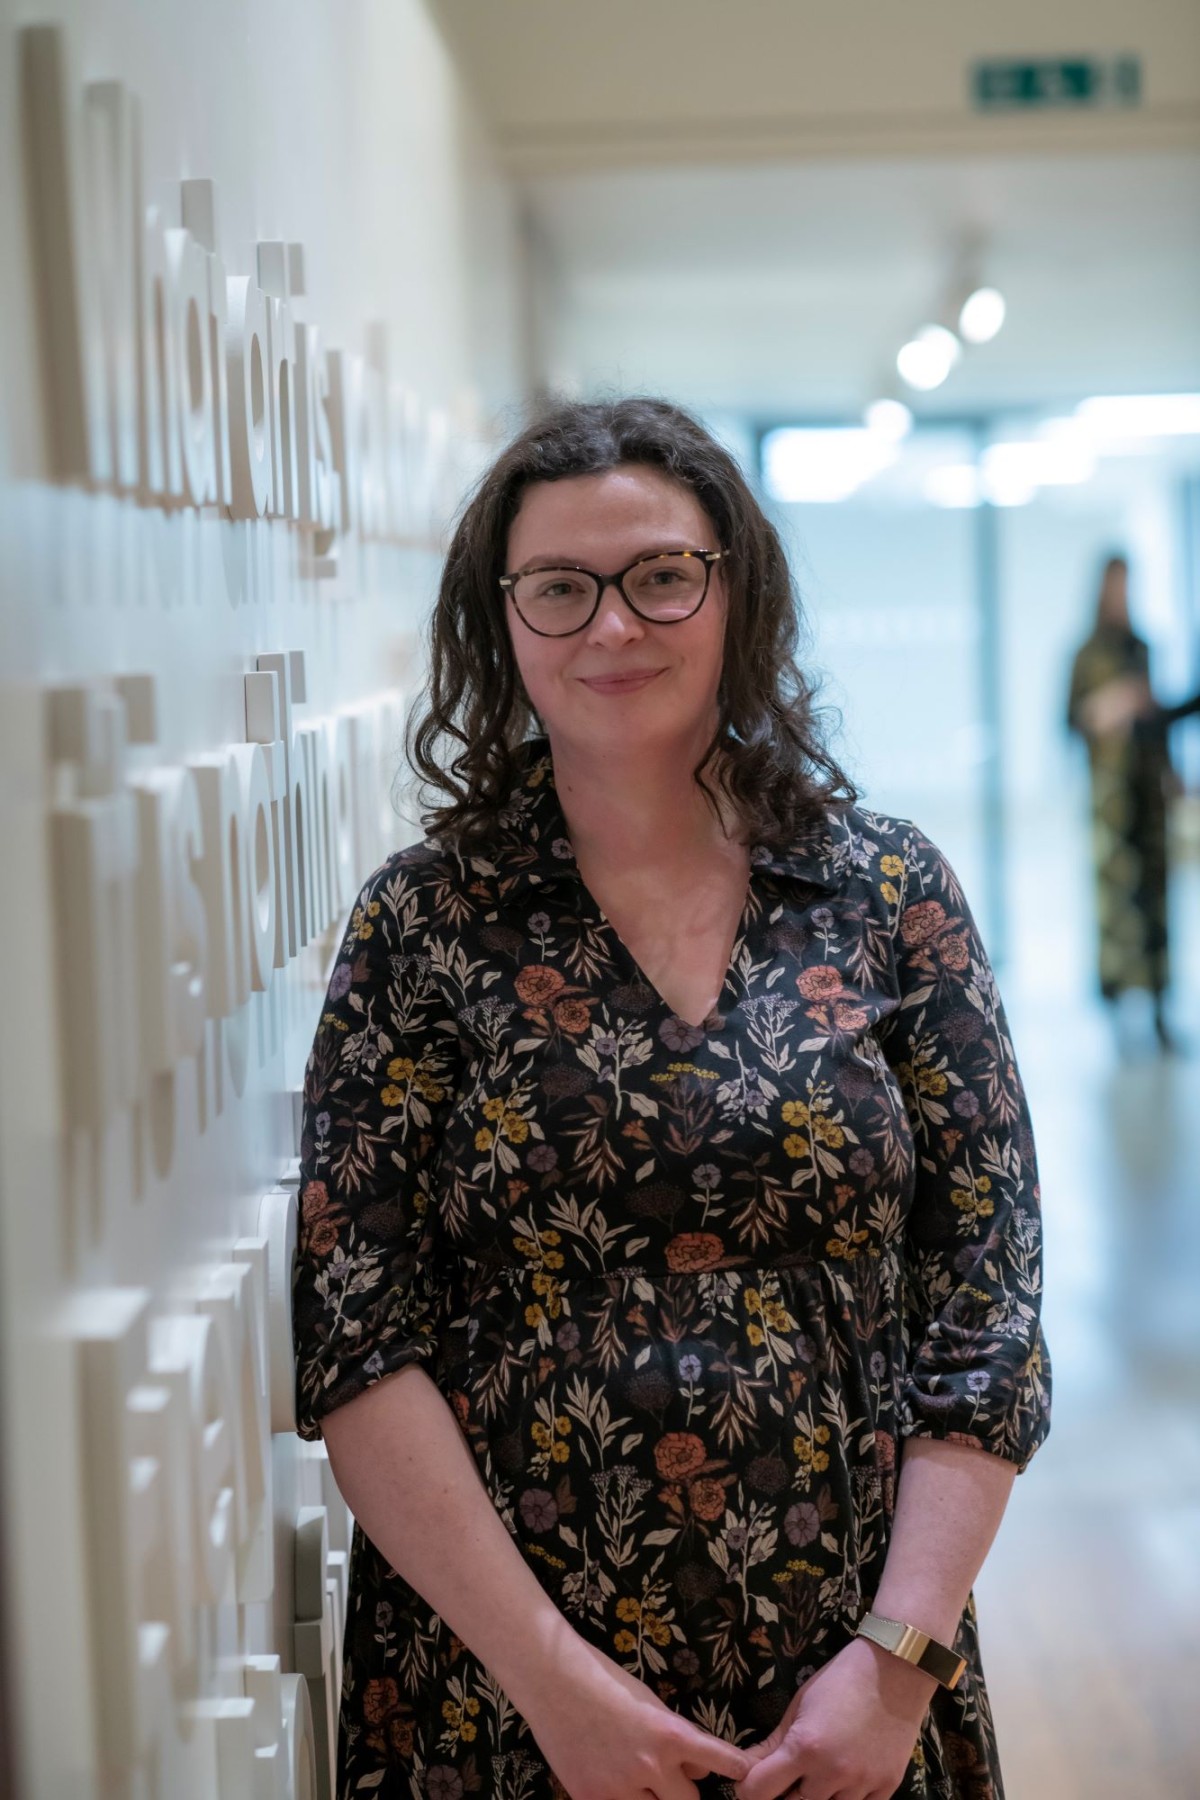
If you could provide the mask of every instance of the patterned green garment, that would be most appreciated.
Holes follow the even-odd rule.
[[[951,868],[913,825],[840,809],[784,852],[755,845],[745,912],[718,1007],[698,1026],[677,1017],[654,990],[581,882],[542,738],[524,750],[523,776],[491,854],[464,859],[431,841],[396,853],[366,882],[337,957],[305,1077],[301,1227],[293,1288],[299,1433],[315,1439],[322,1416],[392,1370],[419,1361],[447,1397],[518,1550],[574,1627],[699,1725],[740,1745],[760,1741],[780,1719],[799,1682],[846,1644],[877,1585],[888,1543],[901,1442],[910,1435],[958,1439],[1024,1467],[1049,1428],[1049,1365],[1040,1333],[1040,1200],[1029,1119],[995,982]],[[338,1796],[562,1798],[529,1727],[482,1665],[356,1529],[345,1645]],[[956,1640],[970,1666],[957,1691],[938,1690],[900,1794],[994,1800],[1002,1791],[972,1604]],[[698,1784],[706,1797],[734,1791],[716,1776]]]
[[[1098,986],[1103,997],[1113,999],[1125,989],[1143,989],[1161,995],[1168,985],[1166,781],[1169,765],[1166,735],[1160,728],[1087,739],[1091,790],[1091,833],[1098,931]],[[1117,679],[1150,677],[1148,645],[1130,630],[1102,625],[1080,647],[1072,667],[1067,722],[1079,731],[1082,701]]]

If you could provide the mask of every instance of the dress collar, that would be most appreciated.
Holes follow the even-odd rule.
[[[501,816],[501,834],[489,859],[500,876],[504,895],[571,877],[581,879],[556,788],[548,738],[541,736],[524,741],[516,754],[523,771]],[[751,871],[796,880],[832,893],[841,887],[845,876],[837,867],[837,844],[829,815],[805,828],[787,849],[760,843],[751,844]]]

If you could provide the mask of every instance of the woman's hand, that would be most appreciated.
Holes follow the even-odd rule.
[[[1116,677],[1097,688],[1079,704],[1079,718],[1085,734],[1092,738],[1127,737],[1137,719],[1149,716],[1154,710],[1153,696],[1145,678],[1138,675]]]
[[[799,1688],[778,1726],[761,1744],[747,1747],[755,1767],[737,1787],[739,1800],[773,1800],[794,1791],[799,1800],[890,1800],[905,1775],[936,1682],[929,1676],[864,1639],[856,1638]]]
[[[552,1682],[545,1683],[542,1703],[525,1707],[525,1717],[552,1771],[572,1800],[697,1800],[696,1780],[715,1772],[737,1781],[750,1770],[751,1759],[747,1753],[708,1733],[667,1707],[649,1687],[576,1633],[566,1647]]]

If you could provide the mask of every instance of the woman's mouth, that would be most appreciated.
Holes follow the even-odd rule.
[[[606,677],[580,678],[583,684],[599,694],[620,694],[634,691],[643,687],[664,671],[656,669]]]

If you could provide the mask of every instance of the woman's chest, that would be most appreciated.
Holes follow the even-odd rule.
[[[650,1268],[737,1266],[842,1244],[850,1257],[897,1230],[912,1186],[913,1146],[901,1089],[883,1046],[896,1002],[886,947],[854,920],[849,937],[830,932],[830,920],[759,893],[749,901],[717,1001],[700,1025],[672,1008],[607,923],[582,909],[532,909],[522,931],[490,921],[478,941],[471,990],[459,1012],[464,1074],[445,1132],[441,1199],[452,1237],[466,1254],[520,1260],[542,1226],[574,1244],[579,1271],[644,1263]]]

